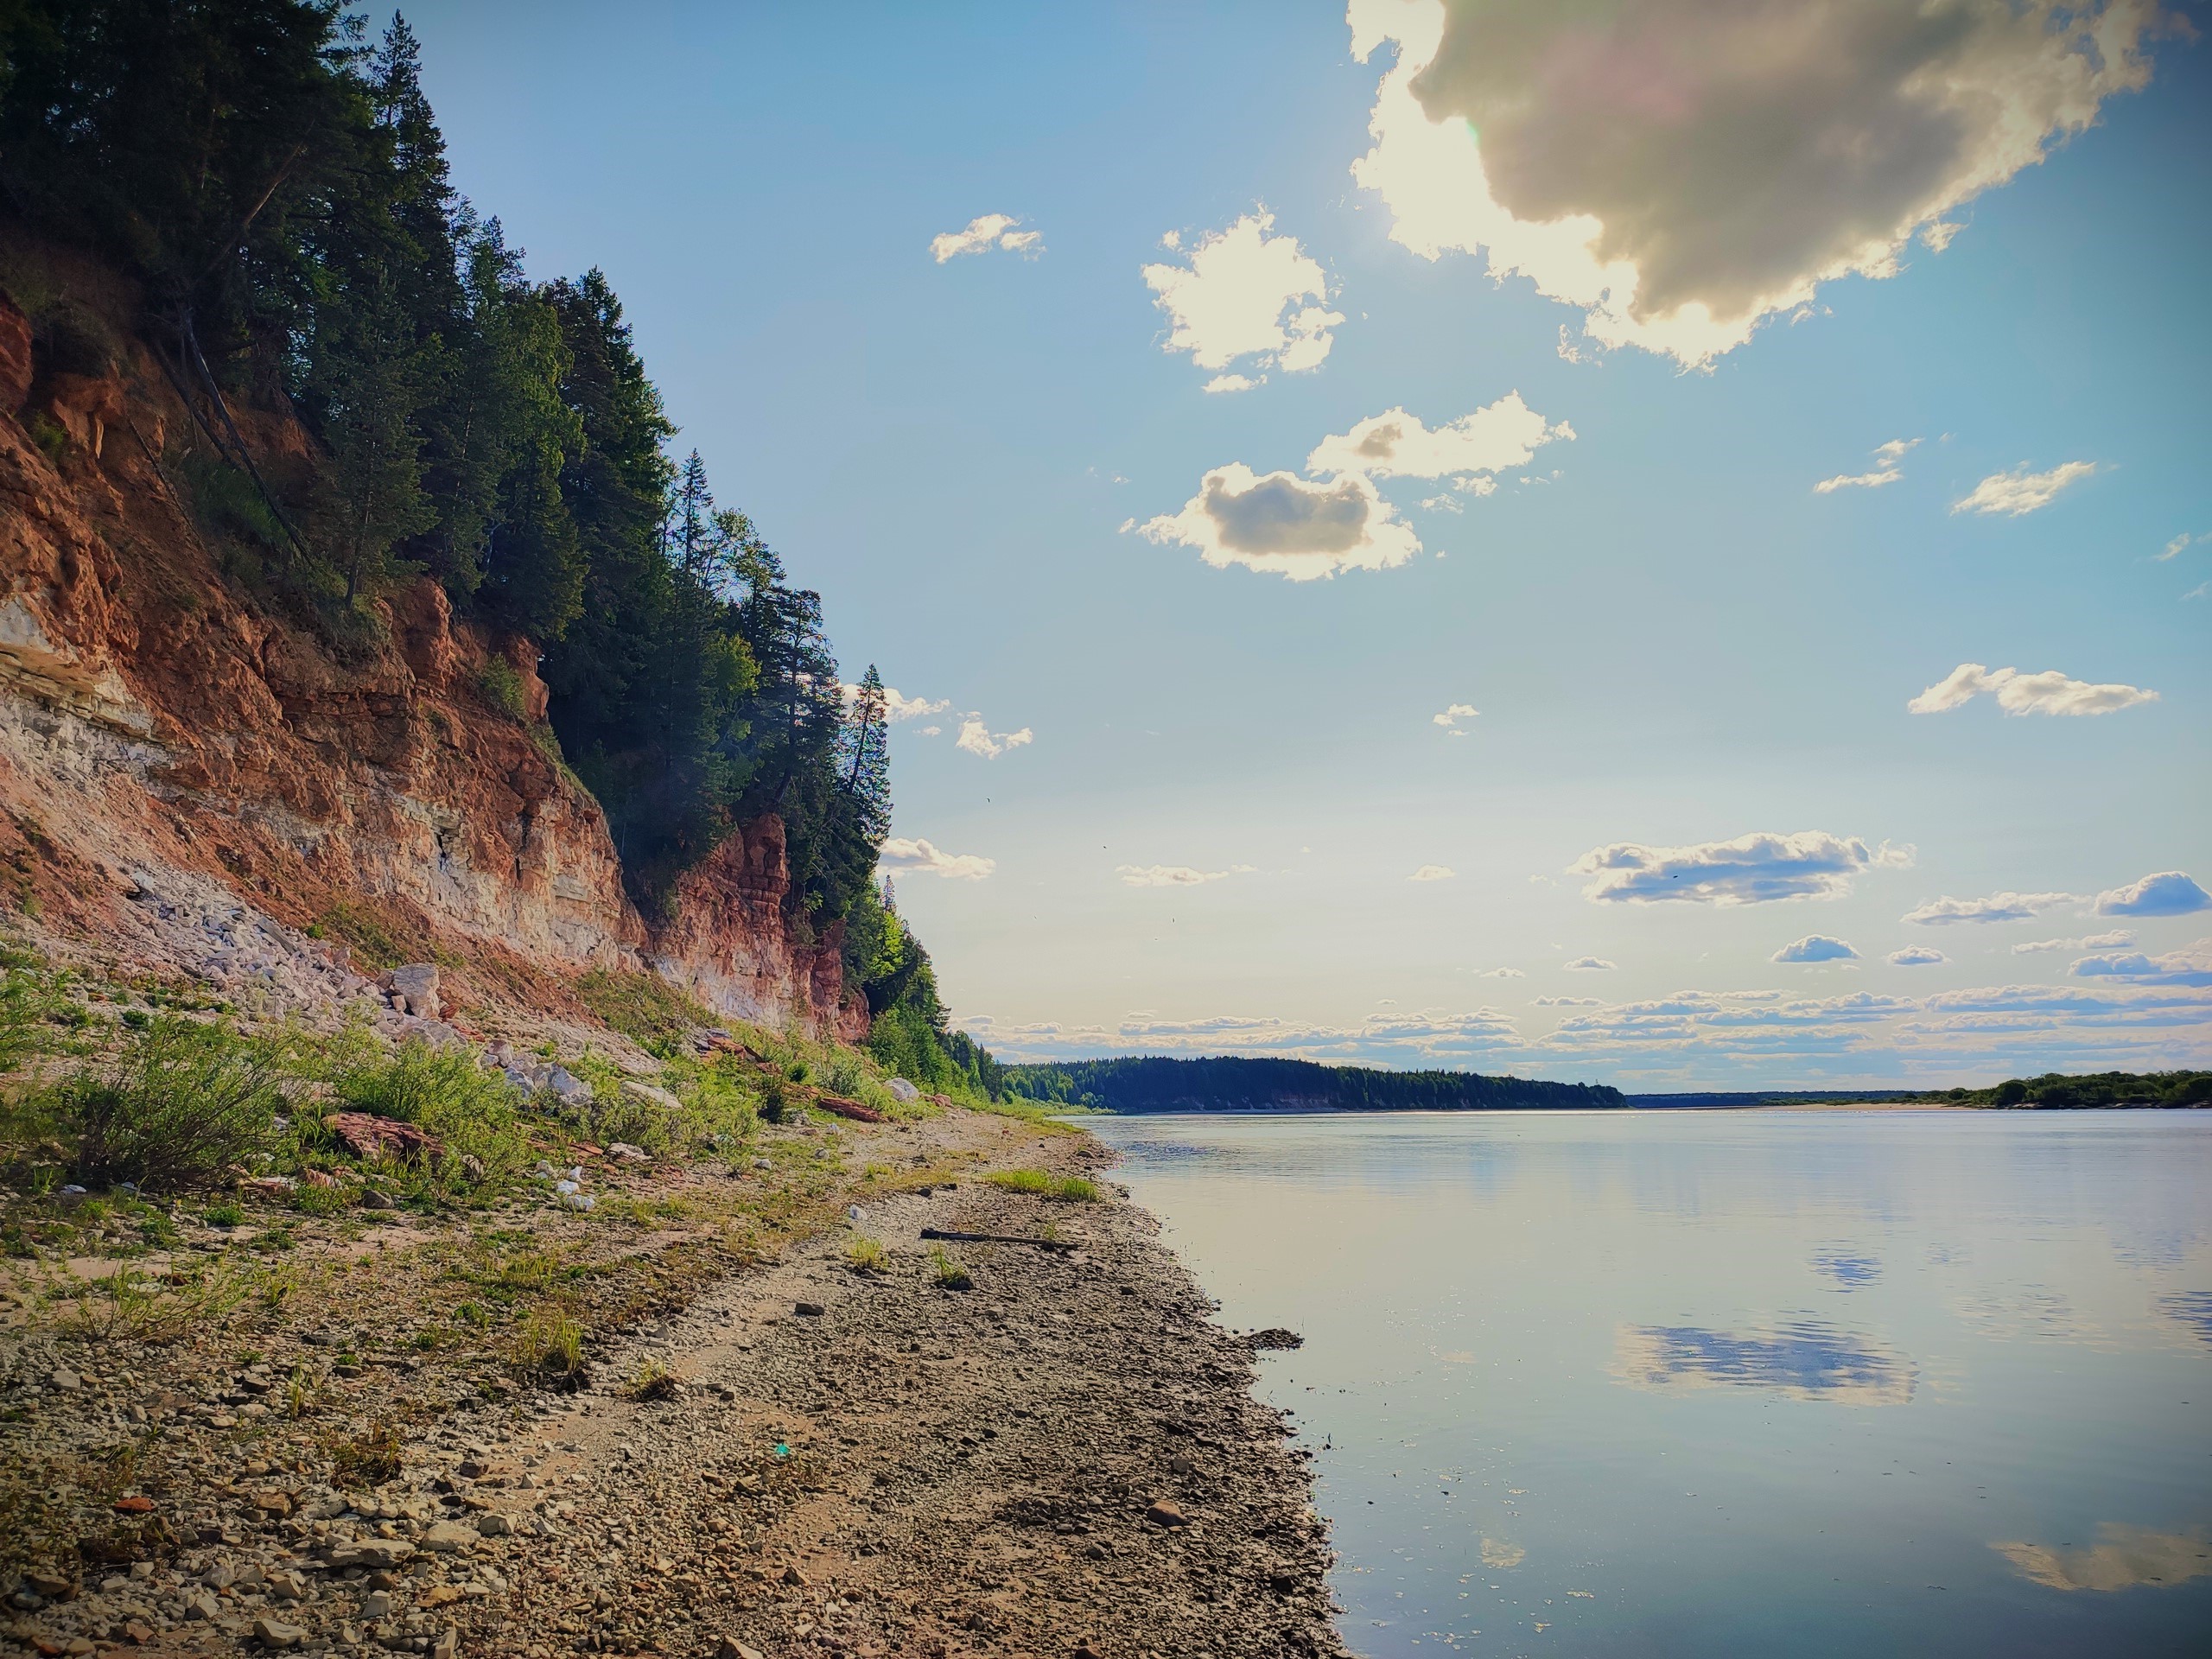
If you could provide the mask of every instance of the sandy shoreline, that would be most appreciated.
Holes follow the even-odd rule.
[[[1004,1192],[975,1178],[993,1166],[1101,1170],[1112,1154],[1090,1138],[958,1111],[913,1128],[838,1128],[779,1152],[837,1167],[805,1194],[817,1222],[772,1264],[710,1272],[683,1253],[698,1242],[672,1219],[594,1272],[646,1288],[625,1329],[597,1334],[588,1392],[518,1389],[493,1355],[420,1343],[457,1304],[451,1239],[413,1240],[344,1278],[343,1321],[365,1363],[331,1376],[334,1295],[302,1300],[164,1344],[68,1334],[20,1320],[0,1335],[0,1471],[18,1484],[102,1465],[136,1443],[123,1481],[67,1492],[33,1567],[32,1600],[4,1633],[36,1650],[232,1654],[296,1643],[295,1651],[562,1654],[1127,1656],[1341,1655],[1325,1589],[1326,1539],[1283,1421],[1252,1399],[1250,1350],[1211,1322],[1211,1307],[1145,1213],[1123,1199],[1075,1205]],[[334,1483],[333,1446],[378,1421],[400,1426],[399,1476],[371,1490]],[[1073,1249],[957,1243],[974,1288],[939,1288],[920,1229],[1036,1235],[1049,1224]],[[887,1269],[861,1274],[846,1264],[852,1227],[821,1223],[861,1202],[861,1230],[888,1247]],[[305,1415],[270,1412],[257,1378],[316,1378]],[[118,1560],[73,1565],[54,1547],[65,1538]],[[914,1173],[893,1188],[881,1173],[894,1160]]]

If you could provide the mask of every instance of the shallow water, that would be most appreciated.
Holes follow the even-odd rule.
[[[1262,1361],[1264,1398],[1296,1411],[1341,1559],[1332,1580],[1348,1641],[1362,1654],[2121,1656],[2212,1653],[2212,1113],[1644,1113],[1092,1118],[1085,1125],[1125,1154],[1120,1173],[1238,1328],[1289,1325],[1306,1345]]]

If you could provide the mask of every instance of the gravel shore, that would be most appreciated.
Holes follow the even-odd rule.
[[[1059,1656],[1064,1659],[1343,1654],[1325,1589],[1326,1539],[1283,1420],[1251,1398],[1252,1348],[1211,1322],[1212,1309],[1146,1216],[1103,1179],[1110,1154],[1088,1137],[957,1110],[920,1125],[842,1128],[778,1154],[817,1173],[801,1207],[782,1198],[788,1242],[751,1267],[702,1249],[701,1232],[728,1237],[728,1220],[649,1233],[590,1270],[623,1293],[627,1322],[594,1335],[587,1386],[555,1393],[465,1351],[362,1362],[313,1410],[270,1414],[275,1380],[329,1356],[331,1301],[297,1300],[251,1332],[253,1363],[224,1377],[220,1338],[147,1344],[19,1323],[0,1335],[0,1455],[25,1471],[110,1467],[135,1444],[119,1478],[77,1491],[49,1535],[79,1546],[74,1562],[48,1548],[15,1590],[13,1640],[42,1653],[314,1651],[545,1656],[581,1651],[701,1656]],[[419,1328],[425,1299],[455,1298],[431,1238],[347,1276],[345,1320]],[[1073,1204],[1000,1190],[982,1177],[1014,1166],[1099,1177],[1103,1201]],[[397,1422],[393,1469],[359,1473],[359,1429]],[[926,1241],[923,1230],[1049,1240],[1044,1244]],[[95,1533],[90,1495],[113,1512]]]

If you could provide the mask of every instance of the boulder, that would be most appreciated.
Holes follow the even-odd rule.
[[[442,1007],[440,969],[434,963],[413,963],[394,969],[378,982],[406,1013],[428,1020],[440,1019]]]
[[[900,1103],[910,1103],[920,1097],[921,1090],[910,1081],[899,1077],[894,1077],[887,1080],[886,1088]]]

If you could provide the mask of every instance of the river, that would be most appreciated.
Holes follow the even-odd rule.
[[[1363,1655],[1753,1656],[2128,1656],[2212,1653],[2212,1113],[1649,1112],[1090,1117],[1084,1125],[1124,1154],[1117,1172],[1237,1327],[1290,1326],[1306,1345],[1262,1361],[1262,1396],[1295,1413],[1341,1558],[1332,1580],[1349,1643]]]

